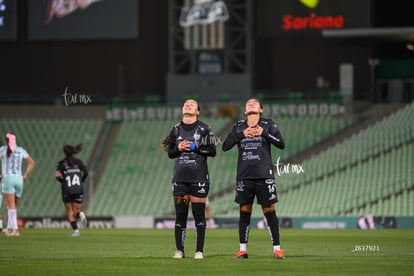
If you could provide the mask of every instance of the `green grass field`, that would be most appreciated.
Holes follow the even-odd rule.
[[[78,238],[72,238],[68,229],[51,230],[47,229],[21,229],[21,238],[0,236],[0,275],[173,275],[328,275],[332,274],[355,275],[414,275],[414,230],[315,230],[281,229],[282,246],[285,250],[286,260],[274,260],[269,236],[266,230],[251,229],[249,244],[249,259],[237,260],[233,258],[238,250],[238,238],[237,229],[208,229],[203,260],[194,260],[195,238],[194,228],[188,230],[186,242],[187,259],[171,259],[175,250],[173,236],[173,229],[164,230],[146,229],[82,229],[82,235]]]

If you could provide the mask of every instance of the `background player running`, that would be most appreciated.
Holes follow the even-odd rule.
[[[184,243],[186,234],[187,220],[189,208],[189,202],[191,202],[193,216],[195,221],[196,233],[196,251],[194,257],[196,259],[203,259],[203,254],[206,226],[205,210],[206,200],[209,190],[210,181],[207,163],[207,157],[214,157],[216,154],[213,133],[209,126],[198,120],[200,109],[198,103],[194,100],[190,100],[185,101],[182,110],[183,117],[182,121],[174,126],[167,137],[163,142],[164,150],[168,151],[169,158],[175,158],[174,175],[173,173],[172,184],[173,198],[176,212],[175,233],[176,252],[173,258],[182,258],[185,256],[184,249]]]
[[[74,154],[79,153],[82,149],[82,145],[78,145],[74,147],[70,145],[64,145],[63,151],[65,155],[64,159],[58,162],[56,172],[56,178],[61,184],[62,198],[67,214],[67,218],[71,225],[73,232],[72,236],[77,237],[81,235],[77,223],[77,218],[80,218],[84,226],[88,223],[85,214],[81,211],[84,195],[83,184],[88,174],[88,172],[85,166],[81,160],[74,158]]]
[[[236,123],[222,145],[223,152],[229,150],[235,145],[239,146],[238,147],[237,183],[235,200],[240,206],[239,231],[240,251],[237,253],[236,258],[248,258],[247,250],[247,246],[250,227],[250,221],[254,197],[257,196],[257,203],[262,206],[263,213],[267,221],[268,228],[272,241],[275,258],[280,259],[284,258],[283,252],[280,248],[279,224],[275,209],[275,204],[278,200],[274,178],[273,165],[271,157],[271,144],[281,149],[285,148],[284,141],[276,125],[272,120],[262,118],[263,108],[261,103],[256,99],[250,99],[246,102],[245,109],[246,120],[241,120]]]
[[[4,232],[6,236],[21,236],[18,230],[17,217],[17,206],[19,201],[23,194],[24,182],[28,177],[32,171],[35,165],[35,161],[30,157],[26,150],[21,147],[17,146],[16,137],[13,133],[6,133],[6,142],[7,146],[0,147],[0,159],[2,159],[2,175],[1,186],[4,202],[5,200],[8,211],[8,219],[6,232]],[[27,167],[24,174],[22,176],[22,164],[23,158],[27,163]]]

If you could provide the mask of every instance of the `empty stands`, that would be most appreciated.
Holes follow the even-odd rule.
[[[0,130],[2,133],[11,132],[15,133],[17,138],[17,144],[25,148],[36,163],[35,168],[25,184],[23,197],[19,205],[19,215],[24,216],[55,216],[64,214],[65,210],[61,200],[60,185],[55,179],[56,163],[64,157],[62,149],[65,144],[75,145],[81,143],[84,145],[84,150],[76,156],[81,159],[87,164],[91,158],[91,154],[98,138],[100,130],[103,124],[102,120],[81,120],[61,119],[57,120],[47,119],[2,119],[0,122]]]

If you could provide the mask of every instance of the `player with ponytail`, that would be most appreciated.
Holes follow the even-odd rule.
[[[174,126],[167,137],[162,141],[161,146],[168,154],[169,158],[175,159],[174,171],[172,181],[173,200],[176,214],[175,229],[175,234],[176,252],[173,258],[185,258],[184,245],[186,235],[188,214],[190,204],[192,210],[196,231],[196,248],[194,256],[195,259],[203,259],[204,242],[206,233],[206,224],[205,211],[206,199],[209,191],[210,181],[207,163],[207,157],[214,157],[216,154],[216,147],[214,143],[214,134],[208,125],[198,120],[200,109],[197,101],[190,99],[184,102],[182,110],[182,121]]]
[[[76,237],[80,236],[80,231],[78,227],[77,221],[78,217],[86,227],[87,223],[87,219],[83,211],[81,211],[84,197],[84,193],[83,184],[88,174],[86,167],[81,160],[74,157],[75,154],[79,153],[82,149],[82,145],[80,144],[75,146],[67,145],[63,147],[65,158],[58,162],[56,170],[56,179],[61,183],[62,197],[67,214],[67,218],[71,225],[73,232],[72,236]]]
[[[6,133],[6,146],[0,147],[0,158],[2,161],[2,177],[1,184],[2,194],[7,206],[8,212],[7,230],[4,232],[6,236],[21,236],[18,230],[17,217],[17,206],[19,201],[23,194],[24,182],[28,177],[32,171],[35,165],[35,161],[32,159],[24,148],[18,146],[16,142],[16,135],[12,133]],[[23,159],[27,162],[27,167],[24,174],[22,174],[22,163]],[[1,200],[0,205],[1,207]]]

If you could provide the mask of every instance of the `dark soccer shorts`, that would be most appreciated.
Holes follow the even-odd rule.
[[[71,202],[75,202],[81,204],[82,204],[84,197],[84,195],[82,194],[63,194],[62,197],[63,202],[66,203]]]
[[[209,183],[207,182],[194,182],[196,183],[188,182],[176,182],[172,183],[172,191],[174,196],[178,196],[189,195],[196,197],[202,198],[206,198],[208,194],[209,190]]]
[[[235,198],[235,202],[236,202],[242,205],[253,204],[255,196],[257,199],[257,203],[263,206],[267,206],[272,204],[278,202],[278,198],[276,189],[276,185],[274,179],[260,179],[256,180],[243,180],[237,181],[236,191]]]

